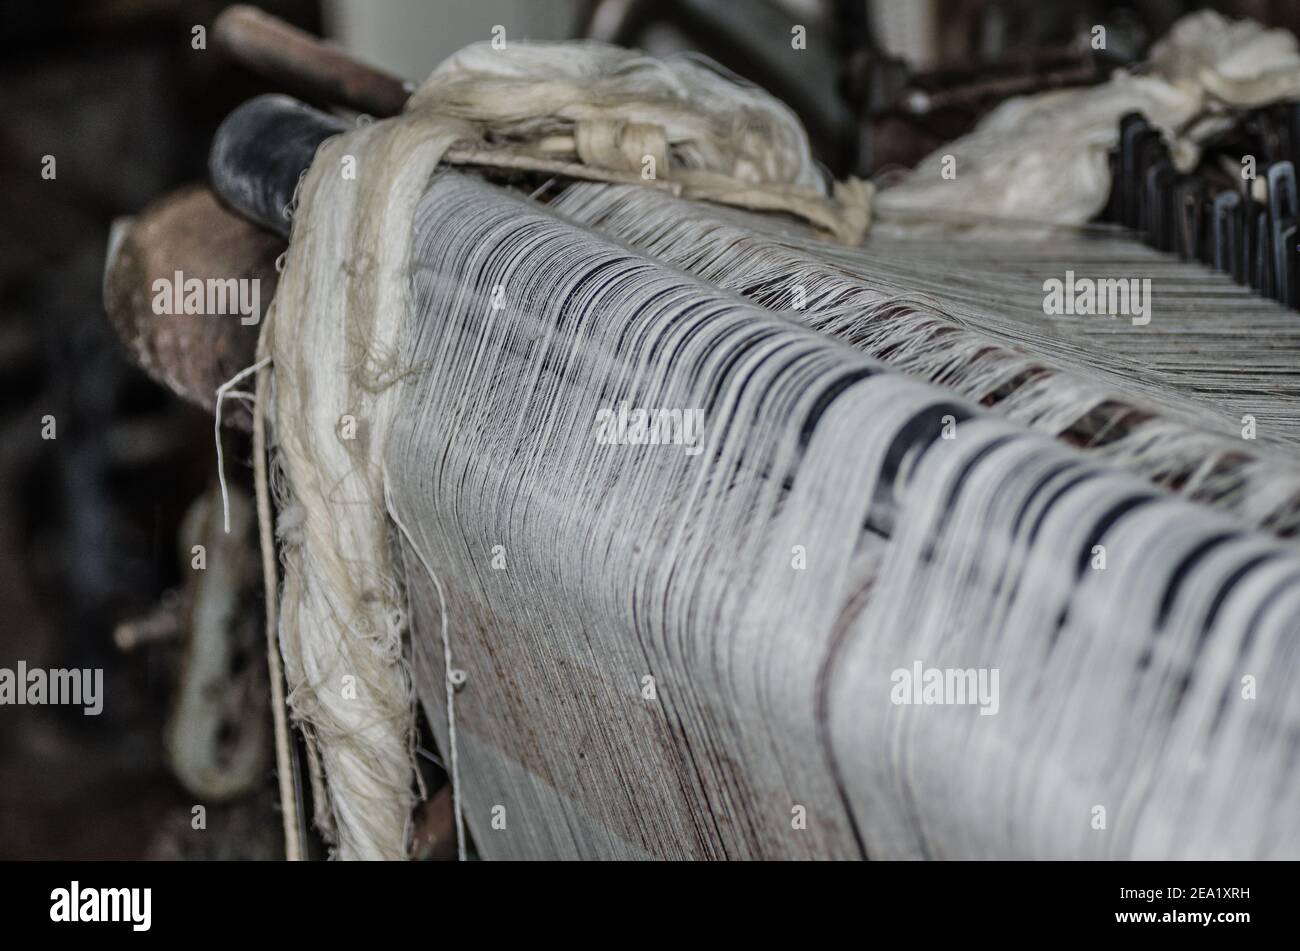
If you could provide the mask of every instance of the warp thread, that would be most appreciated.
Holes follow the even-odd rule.
[[[1177,637],[1160,640],[1149,616],[1102,617],[1086,610],[1057,626],[1058,654],[1035,645],[1081,581],[1072,565],[1041,556],[1071,528],[1089,527],[1080,513],[1140,499],[1141,531],[1128,518],[1072,541],[1173,538],[1179,555],[1241,526],[984,418],[960,398],[881,371],[861,355],[490,188],[446,175],[428,183],[450,150],[472,142],[526,162],[521,168],[586,157],[626,165],[634,148],[660,148],[683,166],[732,181],[747,167],[760,170],[747,188],[789,212],[779,195],[807,185],[802,164],[778,146],[754,159],[752,139],[720,132],[717,141],[744,144],[721,159],[709,154],[709,136],[675,139],[670,120],[579,127],[589,117],[521,104],[521,115],[457,115],[414,99],[401,119],[371,124],[323,145],[305,183],[270,329],[274,362],[277,487],[284,566],[280,635],[291,705],[325,771],[329,794],[316,821],[336,832],[340,857],[404,857],[415,776],[411,764],[413,686],[402,654],[408,619],[404,581],[418,632],[439,623],[421,613],[443,600],[458,649],[480,664],[487,646],[513,652],[510,680],[475,676],[469,712],[468,797],[507,791],[532,819],[493,845],[527,855],[973,855],[1004,851],[1009,841],[1025,854],[1226,850],[1257,855],[1296,851],[1296,816],[1266,794],[1293,778],[1269,723],[1294,722],[1295,710],[1277,695],[1251,709],[1232,708],[1226,726],[1243,740],[1230,748],[1200,727],[1233,680],[1233,651],[1289,672],[1295,604],[1272,595],[1257,617],[1238,593],[1294,571],[1294,552],[1248,534],[1189,596],[1174,576],[1088,576],[1084,604],[1153,605],[1151,592],[1172,591]],[[1170,779],[1186,774],[1173,762],[1134,787],[1099,757],[1083,763],[1092,789],[1138,811],[1168,804],[1206,820],[1181,845],[1125,815],[1125,836],[1077,841],[1047,797],[1061,792],[1017,784],[1026,814],[999,816],[999,837],[978,835],[938,790],[953,781],[933,766],[961,733],[945,733],[833,700],[877,678],[883,667],[928,644],[936,656],[967,665],[961,652],[1033,659],[1034,695],[1090,662],[1085,688],[1136,669],[1152,742],[1171,738],[1215,767],[1206,787]],[[594,407],[618,400],[661,406],[700,405],[724,421],[693,470],[687,455],[595,446],[590,438]],[[1061,722],[1060,710],[1026,706],[969,747],[1016,774],[997,751],[1030,743],[1051,771],[1078,765],[1034,725]],[[674,692],[667,720],[648,724],[602,687],[657,669]],[[1027,535],[1007,510],[1049,510],[1038,494],[1064,481],[1074,519],[1055,533]],[[451,696],[449,642],[434,660],[414,638],[430,711]],[[788,583],[790,540],[810,537],[830,569]],[[1109,626],[1158,654],[1105,663]],[[413,548],[441,598],[401,575],[393,548]],[[532,646],[556,637],[589,670],[556,670]],[[821,822],[810,836],[788,838],[790,795]],[[943,453],[934,438],[939,419],[964,423],[960,453]],[[622,740],[650,731],[650,746],[635,764],[609,759]],[[1122,729],[1101,742],[1117,762],[1137,762]],[[1015,586],[1012,567],[1039,551],[1041,578]],[[1170,703],[1179,672],[1194,669],[1195,701]],[[515,566],[507,574],[479,562],[497,539]],[[1213,589],[1234,606],[1230,616],[1188,599]],[[737,684],[715,658],[757,667]],[[663,515],[652,524],[626,524],[637,507]],[[703,745],[724,760],[697,761],[685,750]],[[1233,845],[1216,837],[1224,821],[1242,833]],[[1040,484],[1008,475],[1045,465]],[[358,159],[355,181],[339,175],[346,156]],[[1249,809],[1225,816],[1233,797],[1249,797]],[[980,775],[974,754],[952,775]],[[953,632],[954,618],[977,629],[964,640]]]
[[[950,242],[872,234],[865,248],[843,251],[768,218],[687,206],[667,196],[630,189],[580,185],[568,189],[549,206],[579,223],[846,342],[902,371],[944,386],[1027,427],[1062,438],[1190,498],[1225,509],[1251,525],[1289,536],[1300,531],[1300,390],[1286,381],[1291,355],[1300,349],[1300,327],[1292,312],[1196,265],[1173,260],[1126,238],[1058,234],[1052,241]],[[1152,323],[1140,328],[1112,318],[1048,319],[1041,311],[1041,281],[1073,267],[1087,273],[1093,261],[1108,274],[1140,273],[1153,275]],[[1259,442],[1241,439],[1241,420],[1246,413],[1260,422]]]
[[[1300,854],[1300,814],[1292,799],[1300,697],[1285,687],[1300,671],[1300,557],[1294,547],[982,411],[949,392],[903,377],[840,343],[482,183],[449,173],[435,180],[416,212],[414,322],[404,361],[427,370],[406,380],[388,444],[391,503],[409,530],[403,540],[436,568],[458,654],[476,687],[457,702],[467,823],[487,857],[1275,857]],[[698,455],[674,446],[594,439],[598,408],[619,405],[701,408],[708,423]],[[409,576],[419,685],[427,709],[438,709],[444,687],[436,637],[441,603],[417,572]],[[1000,673],[1001,690],[977,705],[957,694],[913,703],[893,682],[920,660],[928,670]],[[649,673],[659,693],[650,703],[635,689]],[[510,821],[490,826],[494,803]]]
[[[576,166],[581,176],[626,181],[638,147],[666,159],[658,172],[685,195],[749,207],[795,213],[849,241],[859,240],[867,225],[869,187],[848,182],[827,196],[800,124],[787,108],[760,90],[722,77],[694,60],[663,63],[617,48],[591,43],[468,49],[444,64],[411,99],[403,116],[362,126],[324,143],[300,186],[292,238],[274,303],[279,318],[266,326],[275,382],[275,484],[280,512],[277,527],[284,569],[279,618],[289,704],[308,742],[318,826],[336,842],[339,857],[398,858],[406,854],[413,797],[413,697],[403,655],[406,616],[401,581],[393,563],[383,489],[383,457],[396,397],[394,384],[420,368],[399,361],[400,345],[410,333],[410,249],[414,206],[440,162],[459,160],[541,170]],[[356,176],[339,171],[351,158]]]

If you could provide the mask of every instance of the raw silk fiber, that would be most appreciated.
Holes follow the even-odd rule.
[[[399,392],[393,384],[410,370],[397,352],[411,316],[408,266],[413,210],[454,131],[433,135],[400,122],[371,124],[324,144],[303,185],[293,237],[268,326],[274,363],[274,434],[281,511],[277,523],[284,573],[280,604],[280,636],[290,705],[328,779],[328,796],[317,798],[317,823],[337,840],[339,855],[349,858],[402,858],[407,850],[407,822],[415,800],[411,760],[412,694],[402,657],[405,626],[403,594],[389,554],[382,471],[383,452]],[[357,179],[344,179],[340,170],[349,156],[357,161]]]
[[[418,110],[327,142],[304,182],[290,252],[270,323],[284,589],[280,633],[292,706],[324,769],[321,825],[334,835],[340,857],[403,858],[415,785],[411,761],[414,683],[443,754],[460,755],[459,793],[477,850],[486,857],[611,858],[1300,857],[1300,815],[1293,792],[1300,775],[1300,552],[1239,516],[1169,494],[1155,477],[1160,447],[1090,456],[1038,431],[1028,411],[986,412],[976,370],[958,370],[961,393],[914,378],[904,352],[923,345],[892,308],[866,307],[853,331],[855,262],[837,261],[819,274],[812,247],[779,247],[824,294],[811,314],[793,314],[743,255],[730,272],[707,235],[649,251],[624,244],[654,242],[580,191],[557,212],[437,164],[446,150],[505,137],[485,120]],[[703,428],[609,429],[609,416],[629,408],[701,419]],[[520,131],[523,152],[556,132],[546,124]],[[1047,433],[1068,427],[1070,407],[1054,406]],[[1191,428],[1198,408],[1175,402],[1177,425]],[[927,671],[963,691],[930,690]],[[449,716],[451,672],[465,674]],[[1042,353],[1059,359],[1072,348],[1046,341]],[[757,163],[798,180],[797,166]],[[568,220],[585,213],[611,235]]]
[[[546,168],[559,157],[589,177],[626,180],[647,147],[678,192],[746,207],[782,209],[856,241],[865,228],[868,191],[861,183],[837,186],[833,196],[813,165],[805,134],[791,110],[767,94],[690,60],[665,62],[597,43],[492,48],[485,44],[468,48],[438,68],[397,119],[364,125],[323,145],[300,187],[292,239],[267,331],[274,368],[274,416],[280,516],[277,524],[284,568],[279,629],[291,707],[311,746],[318,824],[347,858],[397,858],[405,855],[414,796],[412,750],[413,700],[402,654],[405,598],[388,550],[382,462],[401,378],[423,371],[402,350],[423,316],[413,313],[410,297],[414,206],[448,152],[518,168]]]
[[[1023,425],[1060,438],[1188,497],[1229,511],[1251,525],[1289,536],[1300,532],[1300,326],[1294,312],[1196,264],[1178,260],[1123,237],[1059,233],[1050,240],[987,239],[977,244],[946,239],[898,238],[873,231],[861,249],[834,248],[791,223],[707,206],[685,207],[680,200],[643,189],[576,185],[549,206],[582,226],[630,243],[645,253],[840,339],[904,372],[940,384]],[[1119,316],[1046,317],[1043,311],[1043,282],[1069,270],[1085,275],[1144,275],[1151,282],[1146,323]],[[1242,439],[1243,419],[1258,422],[1257,440]]]
[[[446,174],[423,197],[416,219],[415,306],[424,317],[405,344],[409,362],[425,369],[405,382],[387,456],[394,514],[403,524],[418,679],[428,711],[442,710],[441,607],[445,607],[455,665],[468,673],[456,704],[466,816],[477,846],[488,857],[804,858],[1278,856],[1300,851],[1300,817],[1294,803],[1296,729],[1300,559],[1293,547],[982,411],[951,394],[886,369],[849,347],[478,181]],[[600,410],[619,406],[700,408],[702,447],[599,439]],[[999,689],[976,703],[974,679],[964,702],[900,688],[898,674],[922,668],[984,672]]]

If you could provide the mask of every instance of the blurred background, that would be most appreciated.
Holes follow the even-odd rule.
[[[133,364],[105,317],[101,287],[111,224],[186,183],[203,181],[212,131],[233,106],[271,88],[196,39],[225,5],[204,0],[0,0],[0,598],[0,667],[103,668],[104,713],[88,718],[78,706],[0,706],[0,858],[276,858],[283,854],[269,739],[256,571],[226,580],[224,590],[195,590],[188,567],[194,539],[211,538],[215,468],[212,418],[155,383]],[[1005,97],[1070,84],[1100,82],[1114,68],[1136,62],[1177,17],[1203,5],[1295,30],[1300,24],[1300,3],[1259,0],[1203,4],[1171,0],[472,0],[267,0],[261,7],[407,79],[420,80],[445,56],[504,25],[509,39],[597,38],[656,52],[698,51],[775,92],[801,115],[821,161],[834,173],[886,178],[963,132]],[[221,690],[196,689],[192,678],[195,605],[224,604]],[[237,486],[248,482],[248,448],[237,442],[227,464]],[[1093,24],[1108,26],[1105,52],[1088,44]],[[792,51],[792,26],[806,27],[806,51]],[[190,734],[206,736],[212,749],[183,747]],[[433,787],[439,785],[436,754],[425,751]],[[46,155],[56,157],[57,176],[43,176]],[[194,733],[195,708],[212,728]]]

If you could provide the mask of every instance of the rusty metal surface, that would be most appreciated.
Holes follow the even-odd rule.
[[[154,312],[155,280],[173,282],[180,271],[185,279],[258,280],[261,313],[269,306],[277,281],[274,262],[287,246],[283,239],[264,231],[223,207],[206,186],[187,186],[149,205],[129,223],[110,253],[105,272],[104,299],[109,320],[135,362],[153,378],[187,400],[213,412],[217,387],[253,362],[260,324],[244,323],[238,315],[159,314]],[[251,431],[251,415],[242,401],[228,400],[223,406],[223,420],[240,429]]]

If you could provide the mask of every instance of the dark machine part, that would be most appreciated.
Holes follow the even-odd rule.
[[[287,238],[290,228],[290,210],[301,175],[309,167],[320,143],[348,128],[345,122],[284,95],[263,95],[236,108],[218,128],[209,155],[209,176],[218,195],[248,219]]]
[[[35,4],[0,0],[5,28],[0,31],[0,249],[0,577],[0,665],[21,659],[50,668],[103,668],[103,714],[89,718],[77,707],[33,706],[7,709],[0,735],[0,859],[119,859],[144,857],[163,826],[174,827],[172,855],[185,856],[220,847],[226,856],[274,857],[278,843],[265,844],[260,828],[277,829],[272,804],[260,794],[208,810],[209,832],[199,834],[191,826],[192,795],[184,792],[167,770],[161,733],[180,661],[175,639],[128,654],[114,647],[115,624],[143,613],[179,581],[173,542],[186,507],[212,476],[212,419],[154,384],[123,348],[101,311],[105,253],[114,221],[135,213],[152,198],[203,176],[206,151],[217,123],[236,104],[266,89],[207,49],[193,46],[191,31],[213,12],[208,2]],[[266,0],[267,8],[311,30],[320,27],[315,0]],[[232,461],[227,473],[237,481],[246,467]],[[46,155],[58,161],[47,177],[40,173]],[[144,295],[143,306],[161,330],[168,318],[154,316]]]
[[[1140,113],[1129,113],[1121,119],[1118,145],[1111,155],[1112,190],[1103,219],[1140,233],[1146,243],[1159,250],[1202,262],[1230,275],[1234,280],[1292,308],[1300,309],[1300,200],[1295,167],[1300,155],[1300,103],[1287,102],[1244,113],[1235,124],[1206,143],[1197,169],[1183,174],[1175,170],[1165,138]]]

